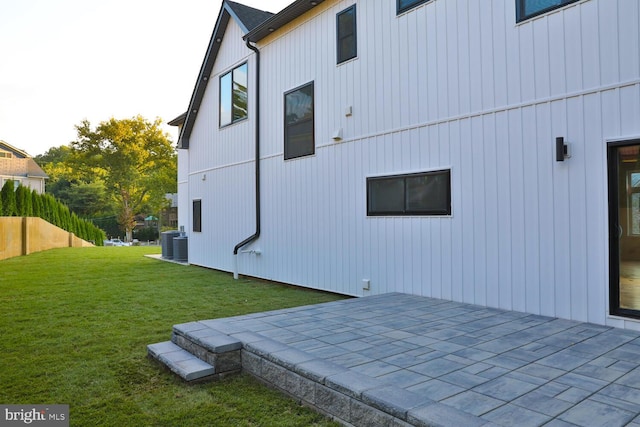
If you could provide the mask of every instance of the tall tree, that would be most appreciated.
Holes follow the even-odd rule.
[[[167,134],[161,131],[161,119],[150,122],[139,115],[133,118],[119,120],[115,118],[102,122],[93,130],[87,119],[76,127],[78,139],[71,143],[77,168],[97,174],[103,179],[107,194],[111,195],[117,204],[118,222],[127,235],[127,239],[131,240],[133,228],[135,224],[134,215],[140,212],[141,207],[145,205],[161,205],[164,194],[176,191],[176,156],[174,147]]]

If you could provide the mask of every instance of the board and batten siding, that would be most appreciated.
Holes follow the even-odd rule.
[[[358,1],[325,1],[305,15],[261,41],[261,99],[262,235],[249,249],[260,249],[261,255],[245,253],[239,256],[240,273],[350,295],[366,295],[397,291],[595,323],[638,328],[633,322],[608,318],[608,234],[606,141],[640,135],[640,10],[637,0],[585,0],[516,25],[514,0],[433,0],[396,17],[395,2],[374,0]],[[234,143],[215,125],[200,123],[203,114],[217,124],[217,77],[212,79],[192,134],[190,191],[209,191],[197,174],[213,167],[222,184],[209,197],[238,201],[230,207],[221,202],[219,211],[202,223],[213,229],[207,240],[223,238],[225,247],[197,256],[190,245],[190,261],[230,271],[232,246],[254,231],[252,140],[250,119],[236,131]],[[452,169],[452,215],[448,217],[366,217],[366,177],[441,169]],[[315,91],[315,155],[283,161],[283,93],[313,80]],[[355,3],[357,7],[358,57],[336,66],[335,14]],[[222,71],[249,58],[249,101],[253,112],[253,54],[230,41],[229,29],[215,69]],[[554,140],[562,135],[571,147],[571,158],[561,163],[555,161]],[[335,143],[331,135],[342,128],[343,141]],[[371,280],[371,290],[362,290],[362,278]],[[214,250],[203,243],[197,250]],[[209,139],[216,143],[200,148]]]
[[[255,98],[253,94],[255,77],[254,58],[242,39],[243,32],[234,20],[230,19],[199,110],[193,128],[188,155],[189,212],[192,216],[192,200],[202,200],[202,232],[192,232],[192,217],[189,218],[189,263],[229,271],[233,268],[233,247],[253,232],[255,227],[254,134]],[[219,124],[219,94],[220,76],[244,62],[248,62],[249,118],[221,128]]]

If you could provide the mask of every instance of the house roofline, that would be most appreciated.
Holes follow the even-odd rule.
[[[189,107],[185,113],[184,124],[181,130],[178,141],[178,148],[189,149],[189,141],[196,117],[206,90],[212,70],[220,48],[230,18],[233,18],[245,34],[249,32],[248,24],[243,21],[235,9],[244,8],[243,12],[252,11],[260,17],[262,15],[267,16],[269,13],[240,4],[224,0],[221,7],[210,41],[208,45],[206,54],[200,69],[194,90],[189,103]],[[178,118],[171,121],[175,122]]]
[[[297,0],[278,13],[274,15],[253,29],[244,36],[245,40],[255,43],[261,40],[267,36],[306,13],[315,7],[324,2],[324,0]]]
[[[184,124],[187,114],[187,112],[185,112],[183,113],[177,117],[167,122],[168,125],[173,126],[180,126]]]
[[[25,151],[17,148],[2,140],[0,140],[0,145],[6,146],[9,150],[13,151],[26,158],[32,158],[32,156],[30,155]]]

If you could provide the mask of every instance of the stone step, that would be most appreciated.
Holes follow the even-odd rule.
[[[216,373],[214,367],[170,341],[158,343],[147,346],[149,356],[159,361],[183,379],[188,382],[205,379],[208,377],[213,377]]]

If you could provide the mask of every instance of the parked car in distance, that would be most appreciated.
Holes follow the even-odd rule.
[[[116,239],[112,239],[104,240],[104,246],[130,246],[130,243],[123,242],[121,239],[117,238]]]

